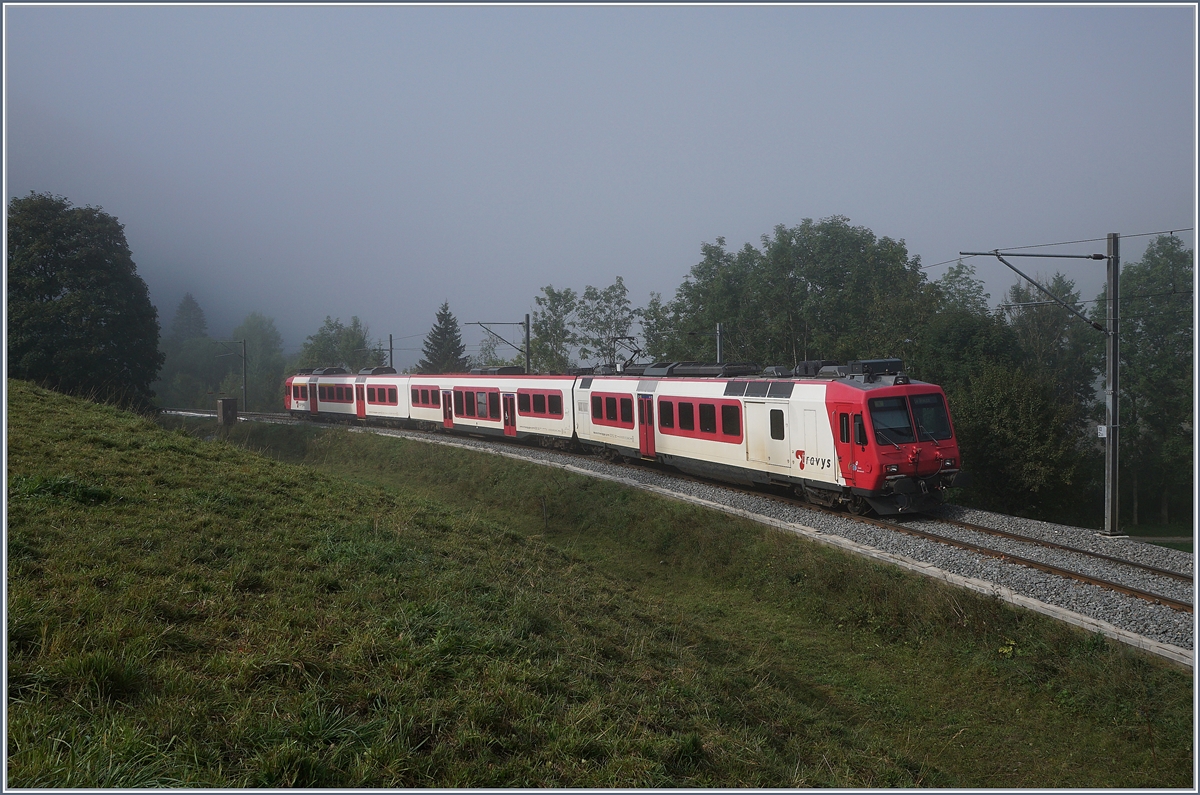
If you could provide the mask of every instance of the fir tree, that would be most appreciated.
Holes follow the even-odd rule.
[[[465,347],[462,342],[458,322],[449,309],[448,302],[444,302],[437,313],[436,321],[425,339],[423,350],[423,358],[417,363],[417,371],[424,373],[442,373],[465,372],[469,366],[469,360],[464,355]]]
[[[194,338],[207,336],[205,314],[190,292],[185,294],[178,307],[166,341],[168,345],[177,346],[181,343]]]

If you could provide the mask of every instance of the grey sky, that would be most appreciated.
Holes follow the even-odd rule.
[[[444,299],[461,322],[520,319],[541,287],[607,286],[620,274],[641,306],[653,289],[668,299],[700,256],[700,243],[723,236],[734,249],[782,224],[842,215],[882,236],[902,239],[928,265],[976,250],[1193,227],[1196,213],[1196,16],[1195,7],[271,7],[9,6],[5,8],[6,197],[44,190],[105,209],[122,220],[135,260],[166,326],[184,292],[191,291],[208,314],[210,333],[225,334],[251,310],[273,316],[291,352],[329,316],[361,316],[375,336],[411,337],[396,346],[418,348]],[[1103,283],[1103,262],[1028,260],[1030,271],[1063,270],[1093,299]],[[995,302],[1015,279],[999,262],[974,260]],[[1136,260],[1148,238],[1126,238],[1122,258]],[[397,366],[414,363],[417,351],[397,351]],[[1103,251],[1102,241],[1063,251]]]

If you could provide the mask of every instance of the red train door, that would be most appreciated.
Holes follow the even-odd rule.
[[[855,485],[855,471],[851,469],[851,465],[854,460],[853,429],[853,416],[856,411],[862,411],[857,406],[845,403],[834,403],[832,409],[832,424],[834,440],[840,472],[847,486]]]
[[[516,417],[515,394],[503,394],[503,428],[505,436],[516,437]]]
[[[653,397],[648,395],[638,395],[639,443],[641,458],[655,459],[656,455],[655,450],[653,402]]]
[[[318,379],[314,377],[309,380],[308,385],[309,406],[311,415],[317,415],[319,410],[318,403]]]
[[[356,415],[358,419],[364,419],[366,415],[366,409],[365,386],[362,384],[355,384],[356,406]]]
[[[449,390],[442,390],[441,395],[441,399],[443,411],[443,422],[444,428],[451,429],[454,427],[453,416],[453,393]]]

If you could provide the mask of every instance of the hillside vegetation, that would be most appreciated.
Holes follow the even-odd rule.
[[[1192,687],[1190,673],[1057,623],[751,524],[618,486],[499,458],[413,442],[306,427],[238,425],[229,439],[203,421],[169,431],[143,418],[11,381],[8,385],[8,786],[18,787],[756,786],[1131,787],[1192,786]]]

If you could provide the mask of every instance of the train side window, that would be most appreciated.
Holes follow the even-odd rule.
[[[487,392],[476,392],[475,394],[477,407],[476,415],[485,419],[488,415],[487,398]]]
[[[487,395],[489,414],[490,418],[495,419],[501,419],[500,396],[499,392],[488,392]]]
[[[659,422],[660,428],[674,428],[674,402],[659,399]]]
[[[771,438],[775,440],[783,440],[785,436],[784,414],[782,410],[778,409],[772,409],[770,413]]]
[[[605,419],[612,421],[618,421],[617,406],[617,399],[614,397],[605,397]]]
[[[715,405],[711,404],[700,404],[699,409],[700,431],[704,433],[716,433],[716,412]]]
[[[397,388],[388,388],[388,402],[394,405],[398,405],[398,393]]]
[[[552,394],[548,396],[548,404],[549,414],[561,417],[563,414],[562,396],[558,394]]]
[[[432,405],[436,407],[440,407],[440,394],[438,389],[432,389],[430,393]]]
[[[686,402],[680,402],[678,406],[678,413],[679,429],[691,431],[695,429],[694,414],[694,404]]]
[[[603,401],[601,397],[594,394],[591,399],[592,407],[592,417],[595,419],[603,419]]]
[[[853,419],[854,425],[854,444],[866,446],[867,442],[867,437],[864,424],[863,419],[861,414],[855,414]]]
[[[850,418],[848,413],[840,413],[839,418],[839,438],[842,443],[850,443]]]
[[[420,394],[419,389],[413,388],[411,391],[411,405],[416,406],[420,404]]]
[[[737,437],[741,436],[740,418],[740,408],[736,405],[727,404],[722,406],[721,410],[722,420],[722,432],[724,435]]]
[[[456,416],[463,416],[465,413],[464,407],[463,392],[460,390],[455,390],[453,393],[454,412]]]
[[[634,420],[633,413],[632,398],[620,398],[620,421],[624,423],[628,423],[632,424]]]
[[[429,389],[421,389],[420,391],[421,403],[427,405],[430,403],[429,394]]]
[[[336,392],[337,400],[345,402],[347,400],[345,387],[341,386],[336,386]]]
[[[518,411],[522,413],[528,413],[530,410],[530,395],[526,393],[518,393],[517,397]]]
[[[372,403],[376,402],[376,391],[374,387],[367,387],[367,400]]]
[[[541,414],[546,413],[546,396],[542,394],[534,394],[532,397],[532,409],[534,413]]]

